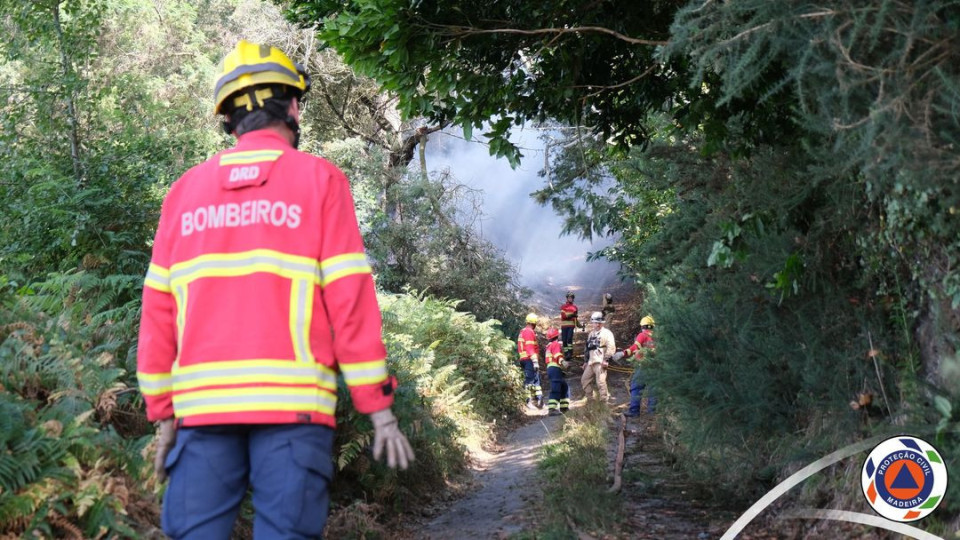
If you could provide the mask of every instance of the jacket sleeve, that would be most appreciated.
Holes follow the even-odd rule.
[[[539,357],[539,352],[535,334],[531,331],[524,330],[522,337],[524,341],[524,351],[527,357],[531,357],[535,356]]]
[[[343,173],[327,163],[325,173],[328,177],[328,186],[323,206],[320,258],[322,299],[332,327],[334,357],[349,389],[356,410],[364,415],[391,407],[396,380],[388,375],[386,363],[386,350],[382,340],[382,321],[370,266],[366,259],[348,183]]]
[[[615,339],[612,332],[608,331],[604,333],[606,336],[606,342],[601,342],[601,347],[603,350],[603,355],[604,359],[607,359],[616,353]]]
[[[154,241],[152,258],[144,282],[142,300],[142,311],[137,350],[137,375],[139,388],[145,399],[148,420],[156,421],[174,417],[172,400],[173,390],[171,370],[177,355],[177,314],[176,303],[170,284],[170,263],[166,223],[167,219],[162,211]]]
[[[635,355],[640,348],[641,344],[640,340],[642,334],[638,334],[638,335],[635,339],[634,343],[623,351],[625,357],[629,357]]]

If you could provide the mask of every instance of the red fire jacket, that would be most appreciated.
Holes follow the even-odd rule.
[[[578,309],[576,305],[568,301],[560,307],[561,315],[561,327],[572,327],[576,326],[578,314]]]
[[[537,340],[535,332],[531,327],[528,326],[521,330],[517,340],[517,349],[520,360],[526,360],[531,359],[534,355],[538,355],[538,349]]]
[[[655,345],[652,334],[652,331],[645,329],[638,333],[633,344],[622,352],[624,352],[624,357],[629,357],[636,354],[638,359],[642,357],[644,353],[639,349],[643,348],[650,349],[654,349]]]
[[[564,359],[562,351],[562,344],[557,340],[553,340],[546,346],[546,365],[548,368],[552,366],[555,367],[562,367],[562,363]]]
[[[348,183],[343,173],[327,161],[296,150],[279,134],[269,129],[242,134],[236,146],[189,170],[172,186],[164,202],[143,292],[143,310],[138,349],[138,379],[151,421],[175,416],[182,425],[315,423],[335,426],[338,372],[342,373],[358,412],[368,414],[392,406],[395,381],[388,376],[381,333],[381,319],[370,268],[366,260]]]

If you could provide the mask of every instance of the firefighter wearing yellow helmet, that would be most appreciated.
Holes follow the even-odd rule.
[[[378,300],[345,174],[328,161],[297,150],[301,98],[309,88],[309,78],[275,47],[241,41],[224,59],[214,88],[214,112],[223,115],[227,131],[236,137],[236,144],[189,169],[170,189],[164,200],[144,286],[137,356],[137,375],[148,419],[159,424],[154,465],[159,482],[169,476],[161,519],[164,532],[172,538],[228,538],[246,490],[252,489],[257,538],[321,538],[329,509],[339,378],[343,379],[357,413],[368,415],[373,426],[373,458],[386,457],[388,467],[406,469],[415,456],[391,410],[398,381],[388,373]]]
[[[656,323],[652,316],[648,315],[640,319],[641,331],[637,335],[633,344],[628,348],[614,355],[614,360],[631,357],[635,358],[635,365],[633,374],[631,378],[630,390],[631,398],[629,408],[625,416],[634,417],[641,415],[641,400],[643,391],[647,387],[647,411],[652,415],[655,411],[657,400],[652,388],[645,383],[642,370],[642,361],[655,352],[655,343],[653,337],[653,331]]]
[[[229,134],[240,135],[273,121],[282,121],[294,134],[293,147],[298,147],[300,130],[298,116],[288,109],[292,102],[297,102],[297,113],[301,101],[311,86],[309,76],[302,67],[294,63],[281,51],[275,47],[241,40],[231,52],[226,55],[220,65],[214,89],[214,113],[224,115],[223,128]]]
[[[534,313],[529,313],[525,319],[526,325],[520,332],[517,339],[517,350],[519,358],[519,365],[524,373],[524,386],[528,393],[526,403],[528,407],[534,406],[541,409],[543,405],[543,398],[539,370],[539,348],[535,328],[540,318]]]

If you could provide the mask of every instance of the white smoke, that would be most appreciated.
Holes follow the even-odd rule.
[[[555,304],[562,303],[566,290],[577,290],[577,301],[585,304],[598,302],[605,289],[617,283],[618,266],[604,260],[586,261],[587,255],[611,244],[614,239],[602,238],[586,241],[570,235],[561,236],[562,220],[550,207],[541,206],[529,195],[542,187],[545,180],[537,175],[544,165],[544,143],[540,138],[541,131],[530,128],[514,130],[510,139],[522,149],[523,157],[520,167],[512,169],[506,159],[491,157],[482,135],[466,142],[459,130],[452,129],[430,135],[425,154],[428,171],[447,171],[456,181],[482,192],[482,216],[476,227],[484,237],[503,251],[508,259],[519,268],[521,283],[534,291],[534,303],[552,309]]]

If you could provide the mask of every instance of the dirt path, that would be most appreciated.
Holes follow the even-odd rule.
[[[441,509],[436,517],[420,526],[412,537],[434,540],[459,539],[503,539],[530,529],[536,518],[543,487],[537,476],[537,458],[539,449],[562,427],[563,417],[547,417],[544,410],[527,410],[527,422],[509,434],[501,443],[501,452],[475,455],[473,487],[466,496]],[[627,420],[622,496],[624,519],[615,538],[662,539],[693,539],[702,540],[719,538],[736,515],[697,498],[697,487],[691,485],[672,467],[653,417],[643,416]],[[611,483],[619,423],[619,412],[624,410],[629,399],[626,375],[614,374],[610,379],[610,389],[614,400],[608,425],[610,432],[608,451]],[[568,378],[574,398],[580,396],[579,371],[574,371]],[[581,540],[592,538],[583,534]]]
[[[623,469],[623,484],[620,493],[623,500],[623,511],[625,518],[620,528],[628,532],[622,537],[634,539],[692,539],[703,540],[720,538],[730,524],[737,518],[738,514],[705,499],[700,486],[694,484],[675,468],[665,446],[663,434],[658,427],[654,416],[647,414],[645,409],[640,417],[627,419],[625,434],[625,455]],[[612,381],[611,390],[620,403],[629,403],[628,376],[618,376]],[[616,435],[619,429],[619,414],[609,423],[612,443],[609,453],[612,464],[616,451]],[[625,412],[626,405],[615,407],[615,411]]]
[[[539,448],[552,438],[554,432],[561,424],[563,418],[546,416],[546,409],[528,411],[529,422],[511,433],[502,443],[503,450],[495,454],[484,454],[475,456],[475,488],[470,495],[458,501],[445,510],[443,514],[424,526],[420,532],[420,537],[433,540],[505,538],[524,529],[532,507],[536,509],[536,499],[541,495],[536,475],[536,463]]]
[[[446,506],[433,509],[436,517],[421,524],[412,536],[434,540],[455,539],[504,539],[532,528],[535,522],[543,487],[537,476],[537,452],[563,425],[563,417],[548,417],[545,410],[527,409],[525,413],[527,422],[501,440],[499,452],[474,454],[473,484],[464,497]],[[697,498],[697,489],[671,466],[671,460],[654,419],[646,415],[628,420],[625,436],[625,457],[621,493],[625,517],[615,538],[668,539],[693,539],[702,540],[718,538],[737,516]],[[620,412],[625,412],[629,399],[629,374],[610,372],[608,384],[612,396],[608,458],[611,484],[617,445]],[[620,348],[629,345],[637,331],[638,317],[627,308],[613,318],[611,327]],[[579,383],[581,371],[575,367],[567,377],[574,402],[583,395]],[[575,350],[581,350],[585,334],[578,332]],[[581,306],[582,314],[594,310],[599,306]],[[592,538],[581,532],[581,540]]]

